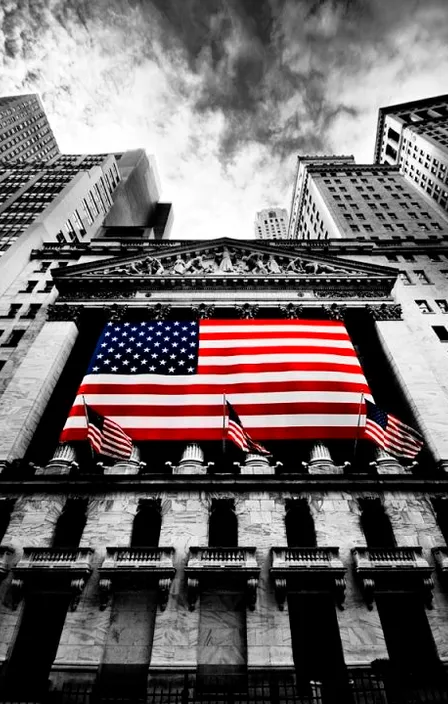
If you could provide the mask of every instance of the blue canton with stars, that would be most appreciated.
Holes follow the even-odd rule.
[[[88,374],[146,374],[183,375],[195,374],[197,369],[199,337],[199,322],[189,321],[150,321],[137,323],[122,322],[116,323],[109,322],[103,331],[96,348],[87,371]]]

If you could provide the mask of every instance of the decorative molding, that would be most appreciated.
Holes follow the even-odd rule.
[[[69,305],[65,303],[55,303],[49,305],[46,310],[47,318],[49,322],[58,321],[71,321],[78,325],[83,311],[82,307],[78,306]]]
[[[240,319],[254,319],[257,317],[259,309],[259,304],[252,304],[246,303],[244,304],[238,304],[234,306]]]
[[[202,303],[198,305],[192,305],[191,310],[195,318],[200,319],[208,319],[212,318],[215,312],[216,306],[212,304]]]
[[[369,315],[376,321],[402,320],[402,308],[400,304],[389,304],[383,303],[379,305],[366,305],[365,308]]]
[[[328,306],[324,304],[323,308],[329,320],[343,321],[347,312],[347,306],[342,306],[335,303]]]
[[[299,304],[288,303],[287,305],[280,305],[279,308],[285,318],[290,319],[296,319],[300,318],[303,314],[303,306]]]
[[[164,320],[168,318],[171,312],[171,308],[172,308],[170,304],[162,304],[160,303],[153,307],[149,309],[150,315],[156,320]]]

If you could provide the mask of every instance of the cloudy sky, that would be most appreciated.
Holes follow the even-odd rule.
[[[61,149],[66,152],[110,152],[142,147],[156,156],[165,200],[172,200],[176,214],[172,237],[204,238],[221,236],[252,237],[255,211],[275,204],[289,209],[296,154],[333,153],[354,154],[358,164],[372,159],[378,106],[448,92],[448,0],[0,0],[0,94],[40,93]]]

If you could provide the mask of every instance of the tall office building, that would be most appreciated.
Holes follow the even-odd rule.
[[[351,158],[328,157],[302,163],[296,221],[304,212],[325,214],[329,236],[319,238],[320,224],[306,220],[310,237],[295,236],[288,240],[159,241],[142,235],[143,226],[105,223],[91,239],[39,242],[4,296],[17,296],[17,307],[1,319],[0,360],[9,355],[0,374],[0,663],[0,701],[153,704],[340,704],[423,704],[448,700],[448,608],[447,604],[448,536],[448,240],[445,228],[407,237],[386,230],[376,236],[375,208],[367,210],[374,231],[353,232],[334,211],[348,194],[378,194],[394,208],[403,201],[402,178],[391,166],[356,166]],[[364,375],[377,406],[422,433],[425,446],[415,459],[396,458],[362,435]],[[70,410],[104,326],[104,333],[81,393],[92,407],[113,419],[133,436],[132,455],[119,459],[90,453],[82,412]],[[249,434],[272,454],[240,451],[227,437],[223,451],[222,375],[233,388],[225,391]],[[132,194],[117,210],[136,218]],[[194,357],[188,379],[179,372],[184,355]],[[50,285],[44,308],[26,313]],[[345,384],[350,384],[344,413],[338,413]],[[58,442],[68,415],[70,434]],[[118,368],[134,365],[134,380]],[[305,354],[294,373],[287,364]],[[200,374],[207,375],[207,386],[194,384]],[[378,432],[389,419],[378,414]],[[272,396],[259,392],[267,380]]]
[[[254,226],[255,228],[255,239],[286,239],[287,235],[288,219],[288,214],[286,209],[278,208],[270,208],[257,212]]]
[[[444,214],[403,176],[397,167],[385,165],[355,164],[353,157],[299,157],[298,161],[288,232],[289,239],[329,239],[337,237],[348,237],[373,240],[380,238],[404,239],[410,238],[428,239],[447,229],[448,221]]]
[[[439,205],[444,211],[448,211],[448,95],[442,95],[431,98],[380,108],[379,113],[374,157],[376,163],[385,163],[399,166],[401,172],[428,198]]]
[[[57,156],[60,152],[40,99],[37,94],[31,94],[7,97],[0,97],[0,161],[11,162],[22,162],[45,161]]]

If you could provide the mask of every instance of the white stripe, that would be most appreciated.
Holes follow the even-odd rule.
[[[329,325],[316,325],[311,320],[309,324],[298,323],[284,324],[244,324],[240,325],[226,324],[200,324],[199,328],[201,336],[207,334],[219,332],[220,333],[244,333],[267,332],[307,332],[311,334],[314,332],[324,332],[336,334],[348,338],[348,334],[346,329],[343,324]]]
[[[188,384],[193,385],[210,385],[214,384],[228,388],[231,384],[246,383],[259,383],[297,381],[323,381],[350,382],[367,385],[363,374],[334,371],[298,371],[290,370],[274,372],[247,372],[231,374],[204,374],[178,375],[174,376],[159,374],[136,374],[132,375],[110,374],[89,374],[84,377],[82,384],[105,384],[128,385],[150,384],[163,386]]]
[[[179,395],[155,394],[84,394],[87,402],[93,406],[103,405],[144,406],[178,406],[181,402],[183,406],[193,405],[222,406],[222,394],[186,394]],[[247,404],[254,405],[262,404],[291,403],[360,403],[360,393],[347,391],[331,392],[308,392],[304,391],[298,392],[290,392],[232,393],[229,397],[233,405]],[[75,400],[74,405],[83,406],[82,396],[78,396]]]
[[[200,373],[200,368],[208,366],[229,366],[239,364],[269,364],[292,363],[296,364],[307,363],[323,363],[356,366],[360,368],[359,360],[354,356],[343,356],[336,354],[301,354],[298,357],[297,353],[278,353],[276,354],[258,354],[219,356],[200,357],[198,364],[198,373]]]
[[[318,414],[289,414],[287,415],[257,416],[243,416],[241,419],[246,429],[253,428],[300,427],[358,427],[358,415]],[[222,428],[222,417],[216,416],[204,416],[192,417],[188,416],[162,417],[141,417],[137,416],[125,417],[113,417],[123,428],[146,428],[150,429],[177,428]],[[85,428],[85,420],[80,416],[73,416],[68,418],[65,428]]]
[[[306,347],[310,346],[327,348],[331,347],[338,348],[354,349],[352,344],[349,339],[331,340],[314,339],[316,338],[271,338],[267,339],[259,338],[252,338],[245,340],[235,340],[231,339],[219,340],[200,340],[199,345],[199,349],[237,348],[241,349],[253,347]]]

